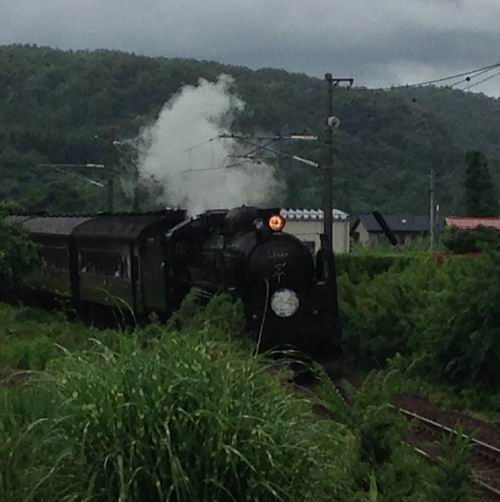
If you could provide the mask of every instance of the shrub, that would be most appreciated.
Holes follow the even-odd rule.
[[[34,268],[38,262],[35,243],[29,237],[28,233],[19,225],[11,225],[5,222],[3,210],[0,209],[0,291],[7,291],[14,287],[18,287]]]
[[[422,340],[422,349],[428,352],[433,367],[442,369],[442,373],[450,382],[460,385],[474,385],[496,390],[500,348],[500,254],[484,254],[479,257],[459,260],[449,260],[445,265],[446,285],[428,308],[426,319],[425,335]]]
[[[477,253],[484,250],[496,251],[500,250],[500,231],[495,228],[480,226],[472,230],[462,230],[455,227],[448,228],[444,231],[442,241],[446,248],[455,253],[461,254],[472,253]]]
[[[478,390],[488,390],[492,404],[500,399],[496,384],[500,350],[500,253],[483,253],[478,256],[452,256],[439,263],[427,257],[415,258],[403,269],[392,268],[370,278],[368,274],[358,283],[352,283],[346,273],[339,277],[339,303],[343,326],[343,342],[347,351],[359,364],[369,367],[385,367],[389,359],[397,358],[396,365],[403,370],[410,368],[413,375],[454,385],[464,394],[481,396]]]
[[[373,279],[377,275],[385,273],[390,269],[394,271],[398,271],[402,270],[412,262],[414,257],[408,255],[371,253],[366,252],[361,254],[340,254],[336,256],[336,264],[337,274],[340,276],[344,274],[348,277],[350,282],[356,284],[364,281]]]
[[[439,267],[426,256],[420,258],[414,257],[403,269],[397,264],[386,271],[373,276],[365,275],[363,280],[354,284],[346,273],[338,277],[339,299],[339,307],[343,328],[343,341],[348,353],[354,355],[360,363],[383,367],[388,359],[398,353],[409,354],[416,343],[415,334],[421,322],[421,317],[429,301],[429,286],[431,282],[438,288]]]

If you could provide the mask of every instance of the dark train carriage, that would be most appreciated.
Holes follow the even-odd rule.
[[[73,286],[76,278],[70,266],[71,261],[75,259],[75,249],[71,237],[75,228],[90,219],[90,217],[44,216],[15,216],[7,217],[8,222],[14,224],[20,224],[30,233],[32,238],[39,246],[38,252],[41,259],[41,265],[31,276],[27,282],[29,286],[43,293],[70,298],[74,293]]]
[[[170,307],[167,305],[166,274],[164,267],[164,235],[167,230],[185,218],[185,212],[181,210],[169,210],[154,213],[109,215],[104,214],[89,220],[76,228],[72,236],[75,241],[78,276],[78,303],[83,307],[91,305],[102,305],[120,307],[125,311],[132,310],[136,318],[143,318],[153,311],[162,314],[167,314]]]

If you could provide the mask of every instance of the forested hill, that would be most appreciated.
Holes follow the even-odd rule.
[[[102,162],[105,154],[103,142],[95,136],[105,137],[113,127],[121,138],[136,135],[141,126],[155,118],[164,103],[184,84],[196,84],[200,76],[213,81],[222,72],[235,78],[234,91],[248,104],[235,123],[236,130],[248,132],[289,132],[305,130],[321,132],[325,98],[324,83],[319,79],[272,69],[257,70],[202,61],[144,57],[112,51],[75,52],[25,46],[0,46],[0,193],[3,199],[15,200],[27,209],[68,210],[94,209],[102,204],[102,191],[92,186],[35,168],[37,163]],[[500,189],[500,131],[497,124],[500,118],[500,100],[452,89],[425,87],[384,91],[355,88],[335,91],[335,112],[343,122],[336,136],[335,205],[347,211],[364,212],[375,208],[395,212],[426,212],[428,205],[428,173],[432,164],[438,173],[438,199],[444,212],[462,212],[463,160],[465,150],[479,149],[487,155],[496,184]],[[321,182],[317,173],[301,166],[282,162],[282,171],[288,186],[287,200],[278,201],[284,205],[316,207],[320,204]],[[295,152],[321,161],[321,154],[317,147],[295,147]]]

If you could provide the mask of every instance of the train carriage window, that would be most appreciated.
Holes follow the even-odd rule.
[[[50,270],[68,270],[69,266],[69,257],[67,249],[63,247],[58,247],[44,246],[39,249],[39,255],[43,265]]]
[[[84,274],[92,274],[109,276],[117,278],[130,278],[130,269],[128,257],[124,256],[117,252],[98,250],[84,250],[79,253],[79,264],[80,272]]]

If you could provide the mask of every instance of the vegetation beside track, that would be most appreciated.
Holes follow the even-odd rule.
[[[266,500],[413,501],[442,500],[431,494],[448,492],[452,488],[443,466],[429,466],[400,441],[405,426],[388,403],[392,384],[373,375],[357,394],[354,405],[348,409],[325,378],[314,398],[296,397],[282,383],[286,374],[276,368],[276,362],[254,354],[252,343],[231,336],[242,331],[241,306],[219,297],[202,310],[187,301],[167,326],[155,325],[129,332],[97,331],[33,309],[1,306],[2,347],[16,347],[18,338],[37,346],[37,328],[45,346],[57,345],[41,363],[34,355],[20,360],[35,371],[26,379],[0,389],[0,499],[9,501],[66,500],[174,500]],[[331,411],[328,418],[317,413],[314,403],[319,399]],[[18,356],[6,360],[12,369],[20,369]]]
[[[339,298],[343,329],[343,340],[347,352],[354,360],[354,364],[365,368],[398,369],[403,381],[410,382],[409,387],[420,385],[428,390],[436,389],[437,393],[454,395],[463,405],[493,412],[500,412],[500,398],[496,378],[500,356],[500,254],[496,252],[485,252],[480,255],[442,257],[437,259],[425,253],[416,254],[407,260],[399,259],[387,268],[387,257],[382,258],[383,267],[360,265],[354,272],[346,267],[339,267]],[[376,254],[364,262],[378,261]]]

